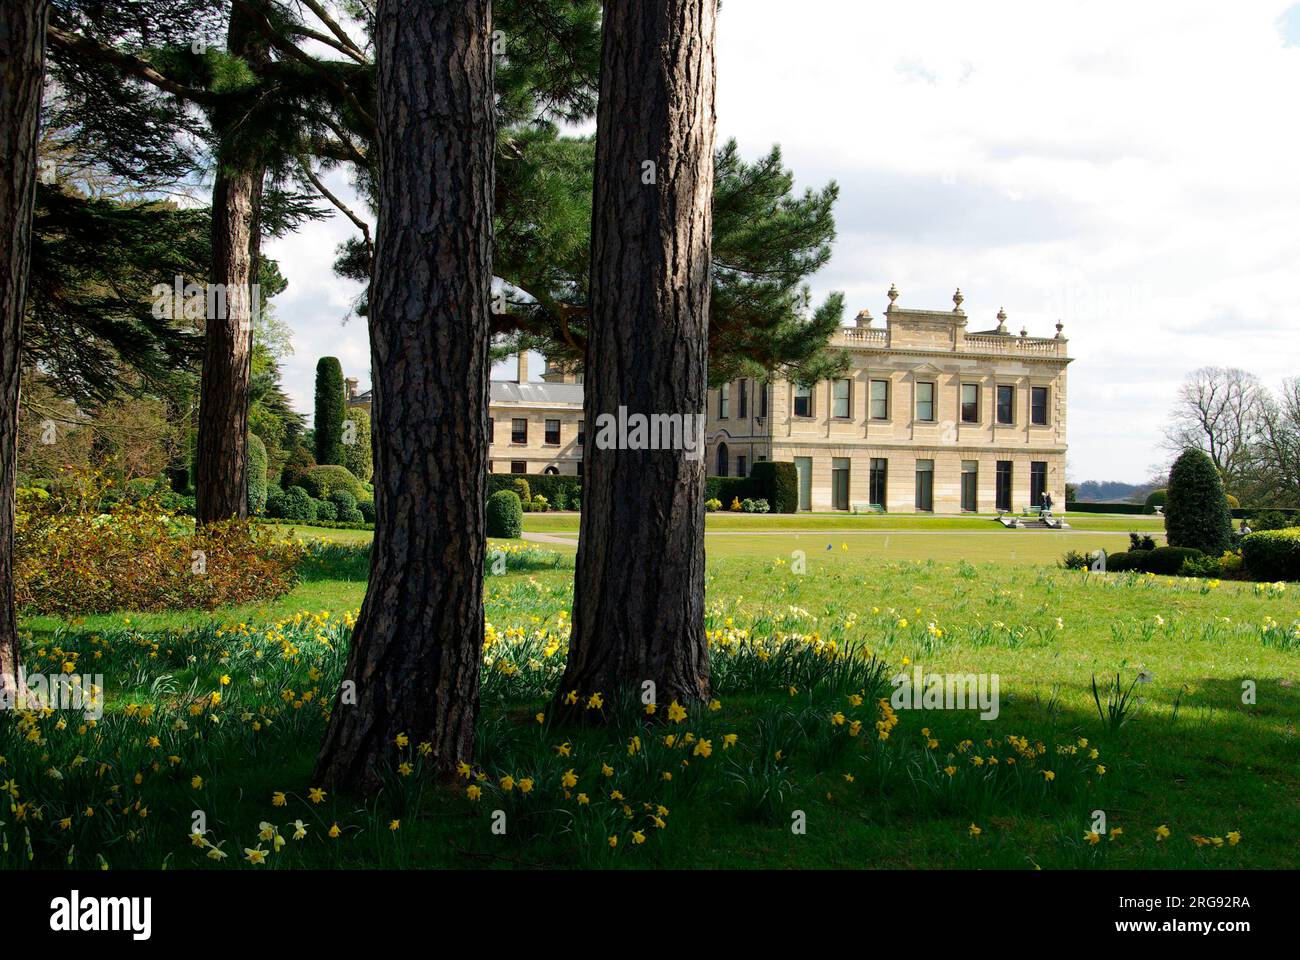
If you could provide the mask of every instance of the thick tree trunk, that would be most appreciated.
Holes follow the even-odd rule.
[[[6,0],[0,7],[0,325],[0,543],[0,688],[12,692],[16,684],[19,656],[14,600],[14,566],[13,547],[16,469],[16,453],[21,361],[21,336],[29,274],[30,232],[37,173],[37,142],[44,63],[44,39],[49,0]]]
[[[597,430],[602,414],[617,415],[620,405],[631,413],[700,415],[705,412],[712,217],[716,0],[627,0],[605,5],[592,231],[591,314],[586,370],[585,416],[589,438],[584,455],[584,491],[569,660],[559,695],[634,692],[643,697],[649,680],[658,703],[705,697],[709,688],[708,656],[704,633],[703,450],[602,449]]]
[[[491,287],[494,118],[490,0],[432,4],[424,0],[380,0],[377,15],[379,211],[370,323],[374,400],[372,415],[377,518],[368,591],[355,629],[343,687],[336,699],[316,773],[317,782],[372,792],[397,754],[393,739],[400,733],[433,749],[428,759],[443,776],[473,753],[483,627],[488,361]]]
[[[199,524],[247,515],[247,428],[253,333],[253,313],[258,307],[258,284],[260,240],[260,213],[264,167],[254,146],[238,133],[243,110],[230,108],[213,119],[222,139],[218,149],[218,167],[212,194],[212,269],[210,281],[215,291],[225,292],[208,298],[200,397],[199,424],[195,462],[196,516]],[[266,45],[242,7],[236,5],[232,11],[227,43],[228,50],[255,65],[267,61]]]

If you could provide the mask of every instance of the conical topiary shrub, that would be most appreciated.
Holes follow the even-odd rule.
[[[1199,449],[1188,449],[1177,458],[1171,471],[1164,513],[1168,545],[1196,548],[1213,557],[1221,556],[1230,546],[1232,538],[1231,515],[1220,475],[1210,458]]]

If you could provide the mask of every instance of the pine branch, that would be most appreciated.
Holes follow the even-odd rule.
[[[145,81],[163,91],[193,102],[210,105],[218,102],[219,97],[211,92],[182,83],[166,76],[147,60],[115,49],[88,37],[64,30],[51,22],[47,26],[47,39],[50,45],[92,61],[112,65],[129,75]]]

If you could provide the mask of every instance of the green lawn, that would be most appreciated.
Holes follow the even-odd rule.
[[[853,515],[841,513],[755,514],[717,512],[706,514],[706,531],[789,530],[856,530],[865,531],[888,530],[947,531],[959,530],[1000,532],[993,515],[955,516],[937,516],[930,514]],[[1078,530],[1164,532],[1162,518],[1134,515],[1086,514],[1066,514],[1065,521]],[[525,513],[524,528],[526,532],[578,532],[580,515],[576,513]]]
[[[487,579],[487,653],[475,798],[435,786],[421,776],[418,743],[394,748],[390,786],[370,804],[331,794],[315,804],[306,794],[326,704],[342,672],[350,612],[359,606],[364,584],[320,570],[285,598],[253,611],[26,620],[28,669],[103,672],[108,693],[104,720],[85,732],[55,714],[0,731],[0,755],[24,813],[0,827],[9,845],[0,866],[157,867],[250,866],[242,851],[275,846],[256,835],[269,822],[287,841],[270,866],[512,866],[536,864],[655,867],[1294,867],[1300,822],[1297,722],[1300,718],[1300,603],[1295,590],[1144,576],[1066,572],[1051,563],[1066,548],[1090,549],[1114,536],[952,531],[818,535],[816,531],[710,535],[706,601],[718,710],[695,706],[681,723],[641,722],[622,704],[613,728],[555,728],[535,720],[561,670],[571,593],[571,550]],[[986,721],[970,710],[899,710],[895,727],[875,702],[890,693],[887,677],[918,666],[930,671],[998,675],[1000,714]],[[1116,673],[1133,699],[1118,721],[1102,721],[1091,688],[1095,676],[1104,708]],[[194,810],[202,810],[223,862],[188,841]],[[988,562],[978,555],[986,540],[1025,553]],[[1119,833],[1088,842],[1096,809]],[[494,811],[503,811],[508,830],[493,832]],[[292,840],[299,819],[308,834]]]

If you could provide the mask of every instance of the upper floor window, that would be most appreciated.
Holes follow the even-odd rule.
[[[768,414],[768,406],[769,386],[766,382],[758,385],[759,403],[759,417],[766,418]]]
[[[560,427],[560,421],[557,419],[547,419],[545,422],[545,433],[544,437],[546,445],[559,445],[561,432]]]
[[[738,382],[738,415],[740,419],[746,419],[748,416],[748,380],[743,379]]]
[[[935,382],[923,382],[916,383],[916,420],[929,422],[935,420]]]
[[[526,444],[528,441],[528,422],[526,418],[513,418],[512,425],[511,442],[515,444]]]
[[[870,380],[870,415],[873,420],[889,420],[889,380]]]
[[[833,380],[833,407],[832,414],[835,418],[848,419],[851,415],[851,380],[847,378]]]
[[[1035,425],[1048,425],[1048,387],[1034,386],[1031,390],[1031,402],[1030,407],[1031,423]]]
[[[720,419],[725,419],[729,418],[730,412],[730,382],[721,385],[719,389],[719,402],[718,415]]]
[[[488,435],[489,443],[494,443],[494,418],[490,417],[488,419]]]
[[[584,446],[585,436],[585,421],[579,419],[577,430],[577,438],[576,442],[579,447]]]
[[[811,387],[796,384],[794,388],[794,416],[801,417],[812,417],[812,392]]]
[[[1010,385],[997,385],[996,419],[998,424],[1014,424],[1014,413],[1015,387]]]
[[[962,383],[961,388],[961,421],[965,423],[979,423],[979,385],[972,383]]]

